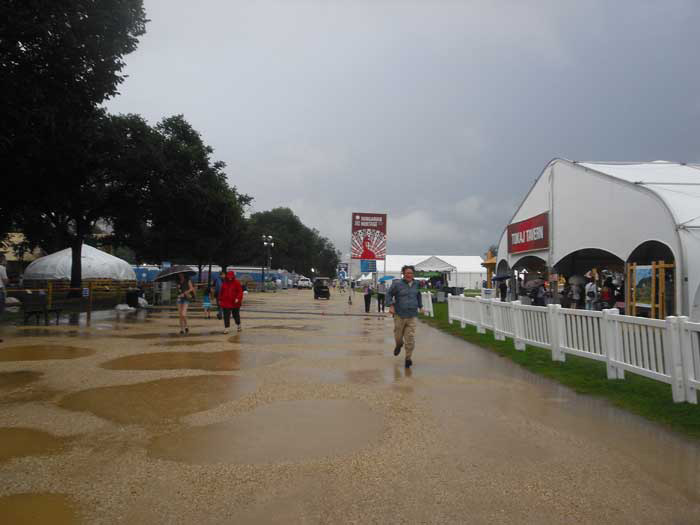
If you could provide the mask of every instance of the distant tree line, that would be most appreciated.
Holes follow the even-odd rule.
[[[252,199],[229,184],[222,163],[211,158],[213,151],[182,115],[165,118],[153,127],[138,115],[111,115],[101,106],[116,93],[123,79],[124,57],[135,50],[147,22],[142,0],[69,0],[58,2],[51,0],[5,0],[0,8],[0,153],[6,184],[0,204],[0,237],[14,230],[25,234],[25,250],[37,245],[49,252],[71,246],[73,259],[71,286],[79,289],[82,278],[80,263],[82,243],[93,240],[98,230],[108,233],[100,241],[131,250],[138,262],[174,261],[201,264],[262,264],[265,257],[260,236],[264,233],[276,237],[272,264],[308,274],[313,266],[330,275],[338,264],[338,254],[330,241],[303,225],[293,211],[284,208],[254,214],[247,220],[244,214]]]

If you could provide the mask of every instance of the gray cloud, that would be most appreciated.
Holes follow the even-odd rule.
[[[489,1],[282,2],[145,0],[151,23],[138,51],[127,58],[129,78],[109,107],[114,112],[139,112],[154,122],[165,115],[183,112],[227,164],[230,182],[255,197],[255,210],[287,204],[345,251],[349,243],[349,216],[354,210],[389,213],[389,250],[394,253],[427,253],[480,254],[497,239],[517,204],[548,160],[557,156],[581,160],[700,160],[700,70],[698,63],[700,4],[691,0],[663,2]]]

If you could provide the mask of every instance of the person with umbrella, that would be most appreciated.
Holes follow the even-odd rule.
[[[187,314],[189,303],[195,299],[195,290],[190,276],[185,273],[178,273],[178,278],[177,282],[178,286],[178,293],[177,300],[180,329],[180,334],[186,334],[190,332],[187,324]]]
[[[195,290],[191,278],[196,272],[187,266],[180,265],[176,265],[163,270],[155,277],[154,281],[158,282],[175,280],[177,284],[178,290],[177,300],[180,330],[180,334],[184,334],[189,333],[187,322],[187,312],[190,302],[195,300]]]

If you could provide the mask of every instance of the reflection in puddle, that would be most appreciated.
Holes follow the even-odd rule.
[[[13,372],[0,372],[0,391],[8,391],[23,387],[39,379],[43,375],[41,372],[31,371],[17,371]]]
[[[106,362],[99,366],[106,369],[121,370],[161,370],[184,369],[196,369],[210,371],[231,371],[258,366],[268,365],[285,357],[281,355],[267,352],[257,352],[251,351],[243,352],[239,350],[230,350],[217,352],[166,352],[139,354],[123,357]]]
[[[92,349],[60,345],[28,345],[24,346],[19,346],[4,348],[0,351],[0,361],[30,361],[60,359],[73,359],[91,355],[96,352]]]
[[[382,415],[373,411],[363,402],[352,400],[305,400],[281,402],[259,408],[250,413],[238,416],[229,421],[202,427],[191,428],[155,438],[149,448],[150,455],[159,458],[198,464],[223,463],[272,463],[284,461],[298,461],[329,456],[347,455],[362,449],[380,436],[384,427]]]
[[[9,460],[15,458],[27,456],[46,455],[59,453],[62,449],[66,441],[65,438],[58,437],[48,433],[33,429],[12,427],[10,428],[0,428],[0,462]]]
[[[234,400],[254,390],[254,383],[251,379],[231,376],[209,375],[201,375],[157,380],[129,385],[122,385],[96,388],[80,391],[64,397],[59,404],[63,408],[76,411],[87,411],[103,418],[126,424],[155,424],[212,408],[222,403]]]
[[[53,493],[23,493],[0,497],[0,524],[33,524],[70,525],[80,523],[78,514],[67,495]]]

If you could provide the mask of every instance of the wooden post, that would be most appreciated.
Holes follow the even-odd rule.
[[[663,261],[659,261],[657,266],[659,273],[659,283],[658,287],[659,291],[658,293],[659,297],[659,318],[664,320],[667,314],[666,310],[665,271],[666,265]]]
[[[656,261],[652,261],[651,268],[651,290],[650,313],[650,318],[657,318],[657,314],[656,293],[657,292],[656,279],[657,266]]]

